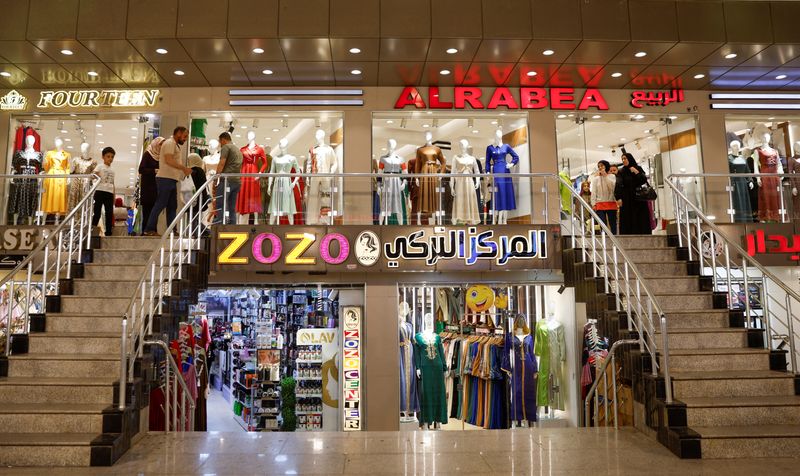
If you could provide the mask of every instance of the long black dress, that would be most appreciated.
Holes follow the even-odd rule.
[[[631,164],[639,170],[639,174],[633,174],[630,170],[630,166],[619,169],[616,182],[615,193],[615,198],[622,201],[622,206],[620,209],[620,222],[619,226],[620,234],[624,235],[651,234],[652,232],[650,225],[650,212],[646,201],[640,201],[635,199],[635,188],[647,182],[647,179],[645,174],[638,165]]]
[[[142,157],[139,168],[139,174],[141,175],[140,184],[140,204],[142,208],[142,223],[146,224],[157,197],[156,174],[159,167],[159,162],[151,156],[149,152],[145,151]]]
[[[13,174],[27,176],[31,178],[15,178],[11,185],[8,212],[10,217],[16,214],[19,220],[34,216],[36,212],[39,192],[39,183],[36,177],[41,170],[43,155],[39,152],[34,152],[29,154],[23,150],[15,152],[12,159]]]
[[[733,177],[731,180],[733,188],[732,192],[732,197],[734,213],[734,222],[741,223],[752,222],[752,210],[750,200],[750,186],[753,182],[753,177]],[[733,174],[745,174],[750,173],[746,160],[744,158],[729,154],[728,158],[729,162],[729,171]]]

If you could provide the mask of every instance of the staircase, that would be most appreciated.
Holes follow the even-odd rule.
[[[0,464],[11,466],[70,466],[111,465],[130,447],[130,438],[138,432],[139,412],[144,403],[140,396],[133,406],[130,387],[125,411],[118,410],[118,387],[120,364],[120,342],[122,319],[149,257],[158,242],[158,238],[136,237],[102,237],[97,248],[91,251],[91,262],[73,267],[73,280],[63,283],[61,296],[48,296],[46,315],[32,316],[27,353],[11,354],[0,380]]]
[[[622,246],[642,273],[667,316],[669,351],[669,366],[672,380],[674,404],[661,408],[659,439],[680,457],[727,458],[797,456],[800,452],[800,380],[786,370],[786,352],[764,349],[764,332],[745,329],[743,312],[728,310],[726,293],[712,293],[711,277],[698,277],[699,265],[679,258],[680,249],[671,245],[668,236],[619,236]],[[655,342],[663,342],[659,334]]]

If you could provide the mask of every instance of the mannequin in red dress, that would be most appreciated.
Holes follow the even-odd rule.
[[[765,222],[781,222],[780,205],[780,199],[779,195],[781,187],[781,181],[779,177],[775,176],[757,177],[759,187],[758,191],[759,195],[758,200],[758,216],[760,221]],[[771,133],[764,133],[763,138],[763,143],[760,147],[756,149],[757,156],[754,162],[756,165],[756,173],[763,174],[783,174],[784,172],[777,150],[770,146],[771,137]]]
[[[243,177],[241,180],[241,188],[237,198],[236,208],[237,214],[244,215],[254,214],[256,218],[262,211],[261,191],[258,177]],[[267,164],[266,153],[262,147],[256,144],[256,135],[254,131],[250,131],[247,136],[248,138],[248,145],[240,149],[243,155],[241,173],[245,174],[256,173],[265,173]]]

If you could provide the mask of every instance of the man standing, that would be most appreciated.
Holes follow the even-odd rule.
[[[215,187],[222,187],[221,192],[214,191],[216,216],[214,223],[235,224],[237,198],[241,184],[240,178],[236,177],[221,178]],[[237,174],[241,173],[243,156],[239,148],[232,141],[231,136],[228,132],[224,132],[219,135],[219,141],[221,145],[220,154],[220,159],[216,170],[217,174]],[[217,200],[218,196],[224,201],[224,208],[220,209],[219,206],[222,206],[221,200]],[[226,218],[222,215],[226,213]]]
[[[166,208],[168,226],[174,221],[177,209],[177,184],[190,174],[193,170],[183,165],[181,157],[181,147],[186,141],[188,137],[188,128],[180,126],[174,129],[172,137],[163,142],[159,155],[159,168],[156,176],[157,198],[144,229],[144,236],[158,236],[157,227],[160,214]]]

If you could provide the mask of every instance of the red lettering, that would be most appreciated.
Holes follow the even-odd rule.
[[[591,107],[595,107],[599,110],[608,110],[609,108],[607,103],[601,93],[598,89],[587,89],[578,107],[579,110],[586,110]]]
[[[351,401],[356,400],[360,400],[360,394],[359,390],[346,390],[345,393],[345,399]]]
[[[575,109],[574,98],[574,88],[550,88],[550,103],[551,109],[561,110],[570,109]]]
[[[510,91],[508,87],[500,87],[495,90],[487,107],[489,109],[497,109],[498,106],[505,106],[509,109],[519,109],[519,105],[518,105]]]
[[[358,358],[360,357],[358,349],[345,349],[344,352],[344,357],[347,358]]]
[[[515,66],[512,64],[507,66],[501,67],[494,65],[490,65],[488,69],[491,76],[494,81],[494,84],[507,84],[509,80]]]
[[[520,101],[522,109],[542,109],[547,107],[548,102],[545,88],[520,88]]]
[[[419,109],[424,109],[426,106],[423,97],[415,87],[405,87],[397,100],[395,104],[395,109],[402,109],[408,105],[412,105]]]
[[[359,331],[357,330],[346,330],[345,329],[344,334],[345,339],[351,339],[349,338],[358,339],[359,337]]]
[[[454,106],[452,102],[440,102],[439,87],[431,86],[429,89],[429,98],[430,108],[435,109],[450,109]]]
[[[476,87],[455,87],[455,96],[454,100],[456,109],[464,109],[467,103],[474,109],[483,109],[483,105],[480,100],[481,95],[482,93],[480,88]]]

